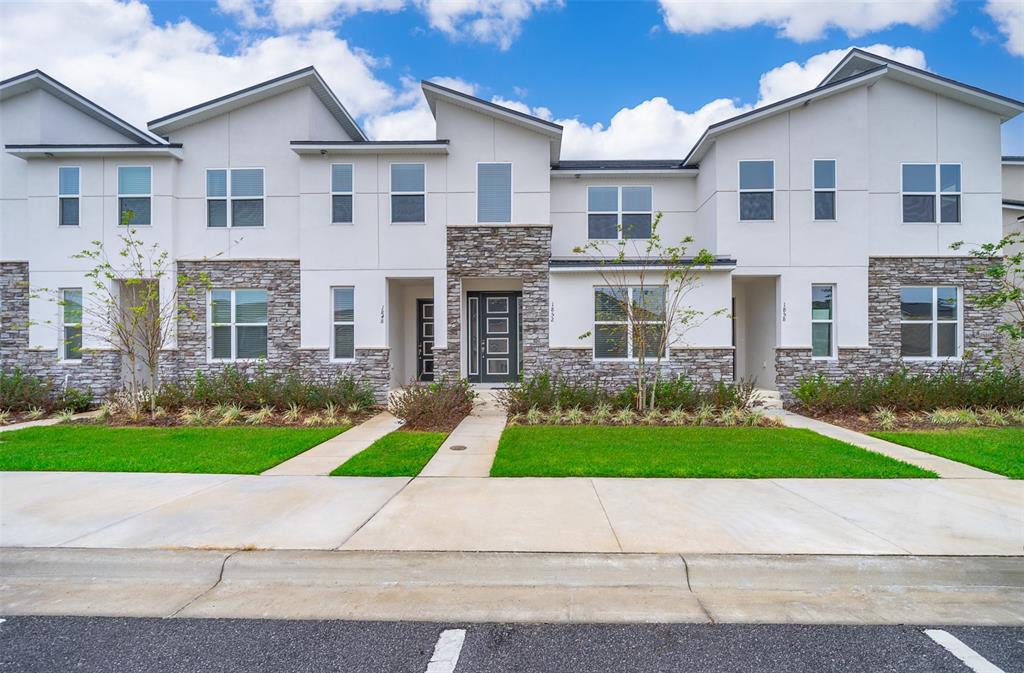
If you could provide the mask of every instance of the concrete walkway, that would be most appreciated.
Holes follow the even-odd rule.
[[[953,479],[992,479],[1005,480],[1007,477],[935,455],[890,442],[846,428],[803,416],[789,411],[785,411],[780,414],[788,427],[809,429],[822,435],[917,466],[936,473],[940,478]]]
[[[61,419],[54,417],[30,421],[26,421],[4,425],[0,425],[0,432],[13,431],[34,427],[43,427],[55,425],[61,422]],[[72,415],[72,420],[86,419],[96,417],[99,413],[98,409],[92,411],[82,412]]]
[[[321,476],[326,475],[358,453],[366,449],[377,440],[399,428],[404,423],[385,410],[362,423],[264,472],[261,476]]]
[[[477,397],[472,412],[455,428],[421,472],[419,477],[488,477],[500,438],[506,424],[507,416],[505,410],[497,403],[496,390],[477,390]]]

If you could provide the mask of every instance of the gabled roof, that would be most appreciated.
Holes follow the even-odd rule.
[[[345,130],[352,139],[364,141],[368,138],[313,66],[304,68],[164,116],[148,122],[149,131],[163,135],[187,126],[231,111],[261,100],[305,86],[309,86],[328,110]]]
[[[163,140],[128,123],[40,70],[37,69],[0,81],[0,100],[11,98],[36,89],[41,89],[75,109],[128,138],[144,145],[165,145]]]
[[[559,159],[562,131],[562,125],[531,115],[425,80],[420,84],[432,114],[436,117],[436,103],[438,99],[508,122],[524,127],[549,137],[551,144],[551,159],[553,163]]]

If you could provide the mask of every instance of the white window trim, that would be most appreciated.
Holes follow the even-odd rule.
[[[257,199],[263,202],[263,223],[257,226],[243,226],[239,229],[258,229],[266,226],[266,180],[264,167],[248,166],[241,167],[207,167],[205,175],[207,176],[206,189],[207,193],[206,198],[206,228],[216,230],[234,228],[232,216],[233,212],[232,205],[233,200],[251,201]],[[263,193],[260,197],[247,196],[233,197],[231,187],[231,174],[232,170],[258,170],[262,173]],[[208,193],[208,175],[209,171],[226,171],[226,195],[222,197],[211,197]],[[210,200],[226,202],[226,227],[217,227],[209,225],[209,209],[208,205]]]
[[[355,287],[352,285],[342,285],[340,286],[331,286],[329,295],[330,301],[330,312],[329,319],[331,324],[330,343],[330,359],[332,362],[349,363],[356,361],[355,334]],[[334,294],[336,289],[351,289],[353,298],[353,319],[350,321],[339,321],[334,319]],[[337,357],[335,350],[336,344],[335,342],[334,327],[338,325],[349,325],[350,323],[353,328],[353,356],[350,358]]]
[[[739,159],[737,162],[737,217],[739,222],[774,222],[776,219],[775,197],[777,180],[776,168],[774,159]],[[770,190],[764,189],[745,189],[741,188],[741,164],[749,162],[768,162],[772,164],[772,187]],[[742,218],[742,212],[741,201],[743,193],[764,193],[770,191],[772,198],[772,217],[768,219],[746,219]]]
[[[81,179],[82,171],[81,166],[72,165],[57,166],[58,190],[58,228],[77,228],[81,226],[81,193],[82,189],[81,184]],[[61,192],[60,181],[60,173],[62,169],[76,169],[78,172],[78,194],[65,194]],[[78,202],[78,208],[79,224],[75,225],[66,225],[61,222],[62,211],[61,204],[61,200],[73,198]]]
[[[812,341],[811,347],[812,353],[812,360],[838,360],[837,327],[836,323],[837,315],[837,283],[823,283],[812,283],[811,288],[812,309],[811,316],[812,329],[811,327]],[[813,316],[813,297],[814,287],[832,287],[832,293],[831,318],[827,320],[823,319],[815,319]],[[813,355],[813,324],[830,324],[830,335],[831,353],[826,356],[817,356]]]
[[[617,241],[626,240],[647,241],[651,238],[624,238],[624,232],[623,215],[650,215],[653,229],[654,215],[655,211],[653,207],[654,197],[653,184],[621,185],[597,185],[587,185],[586,197],[587,215],[587,239],[595,241]],[[617,218],[617,238],[589,238],[589,218],[590,214],[601,215],[615,214]],[[648,188],[651,192],[651,211],[628,211],[623,208],[623,187]],[[591,188],[615,188],[617,192],[617,210],[613,211],[590,210],[589,201],[589,192]]]
[[[58,346],[58,360],[63,363],[72,364],[76,364],[81,363],[83,358],[66,358],[66,352],[67,340],[66,331],[67,327],[79,326],[82,336],[82,348],[80,351],[84,348],[84,314],[85,294],[83,288],[79,287],[62,287],[58,289],[61,303],[59,307],[60,335],[60,340]],[[80,293],[83,313],[83,322],[77,323],[69,323],[65,322],[64,313],[64,293],[67,291],[77,291]]]
[[[667,298],[668,286],[661,285],[647,286],[638,286],[628,286],[627,316],[625,322],[619,321],[597,320],[596,311],[593,319],[594,331],[594,343],[591,349],[593,362],[638,362],[639,358],[633,354],[633,331],[632,308],[633,304],[632,295],[634,289],[650,289],[661,288],[666,290],[666,321],[649,321],[647,325],[653,325],[658,323],[665,324],[667,320]],[[601,325],[621,325],[626,324],[627,330],[627,357],[599,357],[596,353],[596,326]],[[617,289],[606,285],[594,285],[591,289],[591,299],[595,300],[597,290],[604,288]],[[664,357],[668,354],[669,346],[666,342],[666,352],[661,355]],[[655,359],[658,357],[653,355],[647,358]]]
[[[476,224],[487,225],[485,224],[504,225],[508,225],[515,222],[515,215],[514,196],[515,192],[514,183],[514,167],[512,161],[478,161],[476,164],[476,185],[475,198]],[[482,165],[508,165],[510,169],[510,183],[509,187],[510,199],[510,214],[508,222],[494,221],[482,221],[479,217],[479,196],[480,192],[479,175],[479,167]]]
[[[931,356],[900,356],[903,361],[925,361],[938,362],[961,361],[963,353],[963,290],[961,286],[945,285],[939,285],[901,285],[900,290],[907,288],[929,288],[932,293],[932,316],[930,321],[918,320],[906,320],[902,318],[902,308],[900,316],[900,326],[907,324],[914,324],[918,325],[927,324],[931,325]],[[952,287],[956,290],[957,300],[957,315],[955,320],[944,319],[938,320],[938,313],[937,291],[939,287]],[[955,324],[957,345],[956,354],[951,356],[937,356],[938,324]]]
[[[426,162],[406,161],[397,161],[388,163],[389,198],[388,203],[390,224],[399,226],[408,225],[426,225]],[[393,187],[392,180],[393,177],[392,170],[393,165],[418,165],[423,166],[424,187],[423,191],[408,192],[402,191],[395,191]],[[393,201],[392,196],[399,195],[412,196],[419,195],[423,196],[424,202],[424,217],[423,221],[415,221],[395,222],[392,209]]]
[[[269,291],[262,288],[243,287],[241,288],[212,288],[207,291],[207,359],[208,363],[239,362],[259,362],[262,358],[237,358],[237,327],[262,326],[268,328],[268,352],[269,350]],[[241,323],[235,322],[236,292],[249,290],[262,291],[267,295],[268,312],[267,321],[263,323]],[[225,291],[230,292],[230,322],[213,324],[212,319],[212,295],[214,291]],[[231,358],[213,358],[213,330],[215,326],[221,327],[226,326],[230,327],[231,345]]]
[[[900,162],[900,178],[899,220],[901,224],[914,225],[942,224],[953,225],[963,225],[963,172],[962,163],[958,162]],[[934,201],[934,217],[933,221],[917,222],[909,222],[904,220],[903,198],[905,195],[918,196],[932,196]],[[904,190],[904,166],[933,166],[935,173],[935,190],[930,192],[908,191]],[[941,187],[941,169],[943,165],[950,166],[958,166],[960,175],[960,190],[956,192],[942,192]],[[943,222],[941,215],[941,198],[943,196],[959,196],[959,220],[955,222]]]
[[[155,225],[155,209],[153,206],[153,197],[154,171],[152,165],[129,164],[115,166],[115,178],[117,182],[117,200],[115,209],[117,220],[117,225],[122,227],[121,220],[120,199],[125,198],[148,198],[150,201],[150,224],[142,224],[132,223],[127,226],[134,227],[150,227]],[[150,190],[148,194],[122,194],[120,191],[120,180],[119,173],[121,168],[148,168],[150,172]]]
[[[339,163],[331,163],[329,177],[330,182],[331,210],[330,224],[340,226],[354,226],[355,219],[355,164],[351,162],[341,162]],[[347,195],[351,197],[352,209],[352,218],[350,222],[335,222],[333,219],[333,198],[338,195]],[[335,191],[333,183],[333,167],[346,165],[351,167],[351,191]]]
[[[811,181],[812,193],[811,211],[812,221],[819,222],[838,222],[838,160],[833,158],[821,157],[812,159]],[[815,163],[820,161],[831,161],[833,165],[833,181],[834,187],[830,188],[817,188],[816,181]],[[833,217],[820,219],[816,217],[816,206],[815,197],[818,192],[825,193],[831,192],[833,195]]]

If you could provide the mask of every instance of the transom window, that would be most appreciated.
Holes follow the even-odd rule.
[[[477,167],[477,223],[512,223],[512,163],[479,163]]]
[[[63,341],[61,349],[61,359],[69,361],[81,360],[82,336],[82,288],[63,288],[61,292],[61,322],[62,328],[61,332]]]
[[[959,353],[959,288],[946,286],[914,286],[901,288],[901,356],[909,358],[928,358],[957,357]]]
[[[961,219],[961,166],[957,164],[902,164],[902,201],[903,223],[935,223],[937,214],[941,223],[959,223]]]
[[[813,160],[813,204],[815,220],[836,220],[836,160]]]
[[[392,163],[391,168],[391,223],[409,223],[420,224],[425,223],[425,167],[423,163]]]
[[[657,357],[665,347],[666,287],[597,287],[595,293],[594,356],[598,359],[637,359],[642,352],[645,357]]]
[[[118,171],[118,184],[119,224],[124,224],[127,217],[127,224],[131,226],[146,226],[152,224],[152,210],[151,206],[152,190],[152,169],[148,166],[119,166]]]
[[[351,224],[353,220],[353,164],[331,164],[332,224]]]
[[[739,161],[739,219],[745,221],[774,220],[774,160],[769,160]]]
[[[824,285],[814,284],[812,288],[812,310],[811,321],[812,357],[823,358],[830,358],[835,356],[834,321],[834,304],[835,286],[830,284]]]
[[[215,289],[210,291],[209,316],[209,344],[210,360],[253,360],[267,357],[268,345],[268,294],[266,290],[252,289]]]
[[[333,324],[332,357],[336,359],[354,359],[354,287],[334,287],[332,291],[332,320]]]
[[[593,239],[650,239],[653,219],[652,204],[652,186],[590,186],[587,193],[588,203],[588,238]]]
[[[80,222],[80,167],[58,167],[58,190],[59,226],[78,226]]]
[[[231,227],[264,227],[264,168],[239,168],[237,169],[207,169],[207,204],[208,226],[212,228]]]

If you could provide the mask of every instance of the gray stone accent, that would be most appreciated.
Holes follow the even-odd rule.
[[[547,350],[544,359],[548,370],[558,372],[573,380],[585,380],[596,379],[601,384],[613,389],[620,388],[634,382],[636,374],[636,366],[633,362],[594,361],[592,349],[577,349],[557,348]],[[731,382],[733,377],[733,347],[721,348],[671,348],[669,358],[662,361],[660,370],[662,379],[674,379],[682,375],[695,382],[706,385],[722,381]],[[653,370],[654,362],[648,361],[647,366]]]
[[[967,267],[980,266],[978,260],[961,257],[878,257],[869,259],[868,316],[869,346],[864,348],[840,348],[836,360],[812,360],[810,349],[779,348],[776,353],[776,382],[785,403],[793,403],[792,389],[802,377],[821,374],[831,379],[882,374],[904,367],[916,372],[929,373],[961,366],[972,372],[997,356],[1001,347],[1000,334],[996,331],[999,321],[997,313],[979,306],[977,301],[980,296],[996,289],[996,282],[977,271],[972,271]],[[963,360],[950,362],[903,360],[900,355],[900,288],[912,285],[954,285],[963,289]]]

